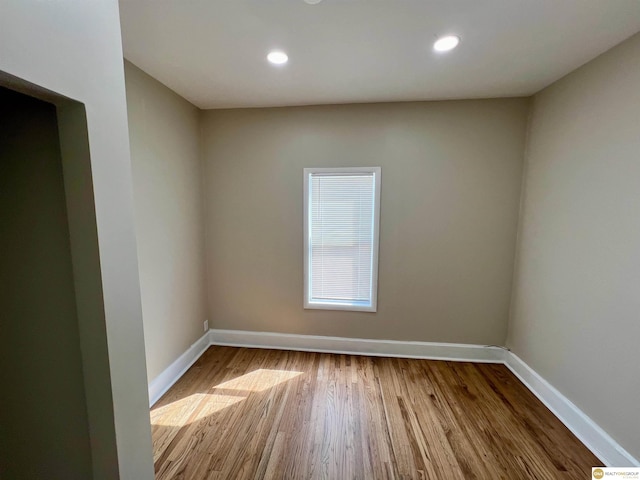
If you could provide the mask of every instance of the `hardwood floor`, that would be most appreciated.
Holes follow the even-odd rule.
[[[602,463],[565,428],[503,365],[481,364],[220,347],[211,347],[151,410],[156,479],[316,479],[590,479],[591,467]]]

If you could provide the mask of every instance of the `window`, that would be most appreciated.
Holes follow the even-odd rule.
[[[357,168],[304,168],[304,308],[315,309],[376,311],[377,301],[378,240],[381,167],[361,167]]]

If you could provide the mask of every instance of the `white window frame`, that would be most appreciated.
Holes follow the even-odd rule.
[[[303,208],[304,214],[304,248],[304,309],[316,309],[346,311],[377,312],[379,238],[380,199],[381,181],[381,167],[341,167],[339,168],[304,168],[303,174],[304,196]],[[310,261],[311,235],[309,222],[310,212],[309,196],[310,176],[317,173],[338,174],[374,173],[374,198],[372,264],[371,305],[364,306],[347,303],[327,302],[311,302],[311,283],[310,276],[311,270]]]

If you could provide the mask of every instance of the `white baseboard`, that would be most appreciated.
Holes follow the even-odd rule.
[[[589,417],[567,398],[516,355],[506,351],[504,363],[541,402],[589,449],[608,466],[615,467],[640,467],[640,462],[623,448]]]
[[[490,363],[502,363],[502,349],[495,347],[490,347],[479,345],[444,343],[364,339],[275,333],[210,329],[210,343],[214,345],[306,351],[328,353],[425,359]]]
[[[410,358],[487,363],[504,363],[538,399],[607,466],[623,467],[640,466],[640,462],[623,448],[583,412],[516,355],[498,348],[479,345],[346,338],[244,331],[211,329],[205,334],[163,372],[149,384],[150,405],[154,404],[189,368],[211,345],[306,351],[328,353]]]
[[[149,401],[151,407],[159,400],[161,396],[173,386],[206,350],[210,345],[209,333],[207,332],[193,344],[177,359],[166,369],[152,381],[149,384]]]

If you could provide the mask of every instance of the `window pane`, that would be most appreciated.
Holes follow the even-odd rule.
[[[371,305],[374,233],[375,177],[372,173],[336,174],[316,173],[310,174],[309,185],[310,206],[309,211],[310,259],[310,300],[354,304]]]

